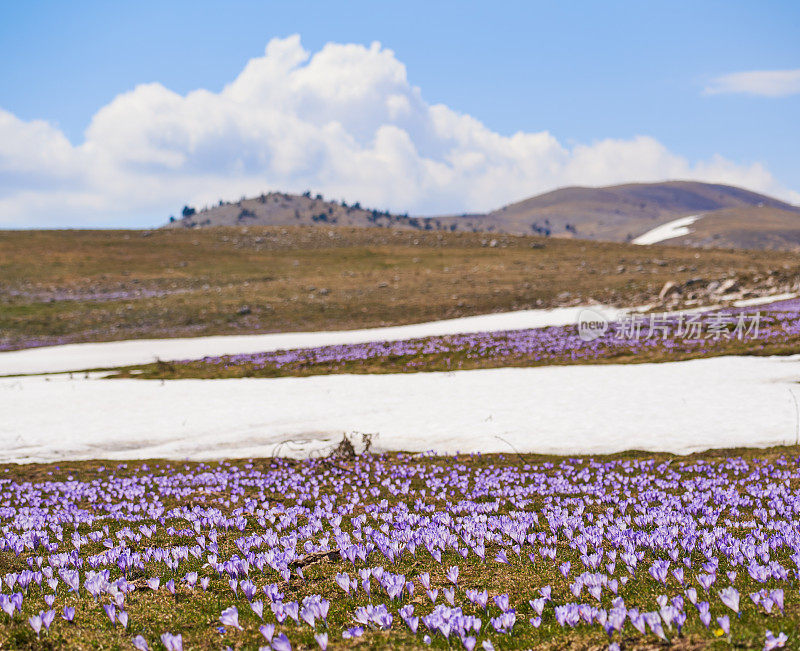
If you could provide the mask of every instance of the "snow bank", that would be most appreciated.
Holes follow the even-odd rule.
[[[150,363],[157,360],[197,359],[207,356],[243,354],[331,345],[403,340],[430,336],[511,330],[576,324],[583,306],[544,310],[528,310],[460,318],[410,325],[343,331],[283,333],[255,335],[133,340],[112,342],[73,344],[20,350],[0,353],[0,376],[9,375],[52,373],[98,368],[109,368]],[[627,311],[616,308],[600,307],[608,319],[616,319]]]
[[[795,298],[799,295],[793,291],[789,293],[777,294],[737,300],[732,303],[736,307],[749,307],[781,302],[790,300]]]
[[[691,215],[674,220],[659,226],[632,240],[632,244],[645,245],[653,244],[688,234],[692,231],[687,227],[696,222],[703,215]]]
[[[348,431],[376,433],[375,445],[382,449],[451,452],[528,452],[578,454],[607,453],[631,449],[685,453],[716,447],[765,446],[794,442],[799,428],[792,390],[799,396],[800,358],[727,357],[660,364],[571,366],[388,375],[338,375],[303,378],[157,381],[84,379],[70,380],[67,376],[7,378],[0,380],[0,462],[46,461],[99,458],[126,459],[158,457],[200,459],[278,455],[304,456],[327,448]]]

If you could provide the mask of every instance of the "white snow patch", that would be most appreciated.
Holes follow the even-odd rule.
[[[157,381],[84,379],[70,380],[67,376],[6,378],[1,380],[0,462],[23,462],[97,458],[134,459],[158,457],[197,459],[282,455],[304,456],[328,448],[346,432],[374,432],[378,449],[441,452],[527,452],[577,454],[599,454],[634,449],[688,453],[716,447],[758,447],[794,443],[799,429],[793,393],[799,396],[800,356],[779,358],[729,357],[656,364],[567,366],[385,375],[334,375],[303,378]]]
[[[0,376],[65,372],[99,368],[108,368],[151,363],[158,359],[165,360],[197,359],[207,356],[244,354],[332,345],[364,343],[375,341],[394,341],[433,336],[522,329],[577,324],[579,314],[586,306],[517,311],[451,319],[410,325],[343,331],[303,332],[251,335],[158,339],[147,339],[94,343],[71,344],[20,350],[0,353]],[[628,310],[601,306],[587,306],[596,311],[600,310],[610,320],[617,319]]]
[[[689,234],[692,231],[687,227],[696,222],[703,215],[691,215],[674,220],[659,226],[632,240],[632,244],[644,245],[648,245]]]
[[[746,307],[773,303],[792,299],[797,297],[798,293],[785,293],[768,296],[764,296],[737,300],[732,303],[736,307]]]

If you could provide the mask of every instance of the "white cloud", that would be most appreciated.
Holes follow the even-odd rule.
[[[381,45],[329,44],[313,55],[303,49],[298,36],[269,41],[264,56],[249,61],[239,75],[218,93],[200,89],[181,96],[157,83],[140,85],[100,108],[87,128],[83,142],[73,146],[57,128],[40,121],[25,122],[0,109],[0,226],[157,225],[186,203],[199,206],[271,190],[322,192],[327,196],[413,214],[431,214],[486,210],[563,185],[592,185],[682,178],[732,183],[797,201],[800,196],[779,186],[762,165],[739,166],[718,156],[692,164],[647,135],[567,147],[546,131],[501,136],[474,118],[442,105],[427,105],[419,89],[409,83],[403,63]]]
[[[716,78],[704,89],[705,94],[745,94],[768,97],[783,97],[800,93],[800,69],[792,70],[770,70],[738,72],[727,74]]]

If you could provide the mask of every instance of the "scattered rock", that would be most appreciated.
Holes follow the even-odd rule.
[[[659,300],[663,301],[670,296],[674,294],[681,294],[681,287],[676,283],[672,281],[667,281],[662,288],[659,294]]]
[[[739,290],[739,285],[738,281],[734,278],[730,278],[722,282],[719,286],[717,290],[717,294],[725,294],[733,292]]]
[[[329,551],[324,551],[312,552],[290,562],[290,567],[303,567],[322,562],[332,562],[340,560],[340,552],[337,550],[331,550]]]
[[[238,314],[241,315],[246,315],[251,313],[251,309],[249,306],[246,305],[242,306],[238,309]]]

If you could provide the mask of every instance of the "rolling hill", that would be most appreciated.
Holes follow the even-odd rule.
[[[327,200],[320,195],[297,195],[275,192],[199,210],[185,208],[183,217],[170,223],[169,227],[191,227],[253,225],[283,226],[322,225],[402,228],[433,231],[457,231],[526,234],[620,242],[633,241],[655,228],[684,217],[696,217],[685,235],[671,239],[670,243],[696,246],[800,250],[800,208],[767,196],[732,186],[684,181],[670,181],[658,183],[640,183],[596,188],[568,187],[529,198],[486,213],[425,217],[417,217]]]

